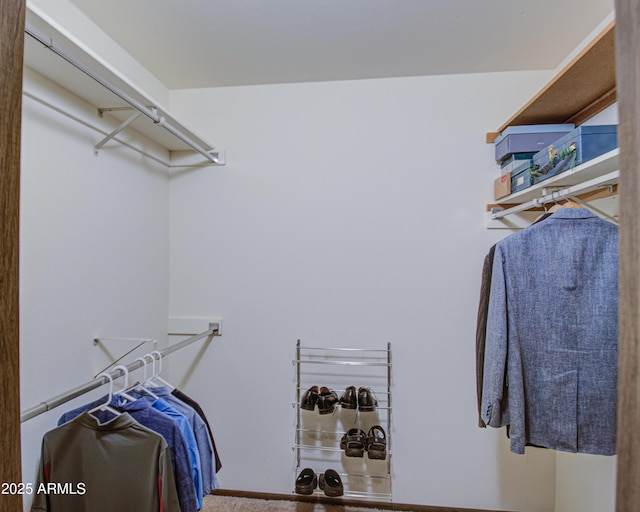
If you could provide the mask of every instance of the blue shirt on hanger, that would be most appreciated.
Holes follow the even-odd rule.
[[[184,435],[186,440],[190,457],[196,494],[198,505],[198,510],[202,509],[202,499],[205,494],[204,489],[204,480],[199,449],[193,429],[188,419],[179,411],[174,408],[166,401],[162,398],[154,398],[153,396],[133,390],[129,392],[132,396],[147,400],[151,405],[151,407],[164,414],[175,421]],[[154,394],[158,395],[153,388]]]
[[[192,427],[198,447],[202,469],[204,494],[208,494],[213,490],[217,489],[219,485],[216,474],[213,448],[206,423],[202,419],[193,408],[174,396],[166,386],[150,387],[153,393],[165,401],[185,416]]]

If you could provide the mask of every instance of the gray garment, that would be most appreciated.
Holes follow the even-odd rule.
[[[615,454],[616,438],[618,311],[618,228],[583,208],[560,209],[546,220],[508,237],[497,244],[493,265],[487,325],[481,413],[486,424],[493,427],[510,426],[511,452],[523,454],[527,444],[565,451],[609,455]]]
[[[136,422],[127,412],[101,424],[91,413],[85,411],[74,419],[46,433],[43,439],[38,479],[34,492],[32,512],[100,512],[123,511],[150,512],[180,512],[168,447],[162,436]]]

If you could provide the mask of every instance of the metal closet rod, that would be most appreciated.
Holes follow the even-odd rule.
[[[104,376],[102,377],[93,379],[68,391],[43,402],[22,412],[20,418],[21,423],[46,412],[105,384],[109,383],[109,379]],[[207,337],[215,335],[219,332],[219,323],[213,322],[209,324],[209,329],[205,331],[166,348],[159,353],[164,357],[193,343]],[[142,361],[134,361],[125,367],[129,373],[143,366]],[[114,380],[124,375],[124,371],[119,368],[108,373]]]
[[[148,117],[156,124],[162,127],[206,158],[212,163],[217,164],[219,161],[216,155],[211,154],[211,150],[206,149],[183,133],[178,129],[165,120],[163,116],[159,115],[155,109],[151,109],[141,103],[123,91],[95,72],[76,58],[67,52],[50,38],[28,23],[25,23],[25,33],[35,39],[49,49],[107,89],[120,98],[136,110]]]

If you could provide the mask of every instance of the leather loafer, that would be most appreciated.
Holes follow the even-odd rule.
[[[299,494],[308,495],[313,494],[314,490],[317,486],[317,476],[311,468],[304,468],[300,473],[296,480],[295,485],[295,492]]]
[[[355,386],[349,386],[342,395],[340,399],[340,404],[342,408],[347,409],[353,410],[357,409],[358,405],[358,401],[357,394]]]
[[[342,481],[339,475],[334,469],[329,469],[324,472],[326,473],[320,475],[319,480],[319,485],[320,489],[324,490],[325,495],[332,497],[336,497],[344,495],[344,489]]]
[[[339,401],[339,399],[335,391],[334,391],[324,386],[320,388],[317,402],[318,408],[320,414],[329,414],[334,412],[335,406]]]
[[[313,411],[315,407],[318,400],[318,386],[313,386],[307,390],[302,397],[300,407],[305,410]]]
[[[358,391],[358,406],[360,411],[370,412],[375,410],[377,406],[377,401],[371,388],[360,387]]]

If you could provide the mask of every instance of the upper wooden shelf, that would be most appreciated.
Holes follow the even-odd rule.
[[[579,125],[612,104],[616,102],[615,35],[615,21],[612,21],[599,35],[572,60],[535,96],[495,132],[487,132],[486,141],[491,144],[499,134],[509,126],[554,123],[572,123]]]

